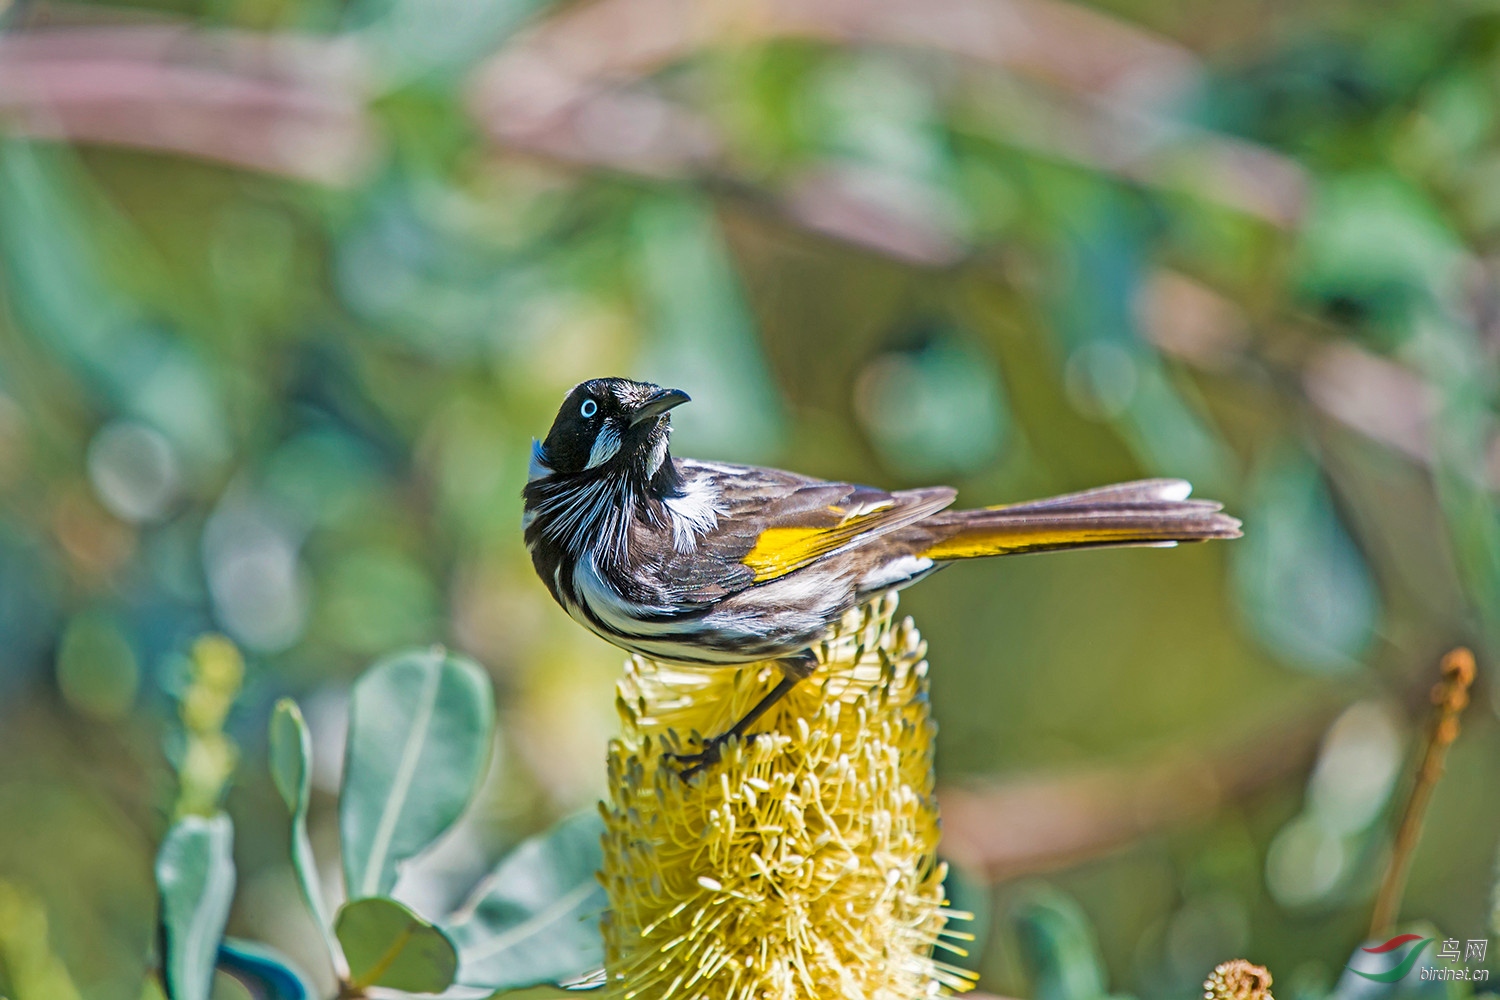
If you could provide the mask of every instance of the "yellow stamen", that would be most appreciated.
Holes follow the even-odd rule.
[[[910,620],[894,623],[896,599],[890,596],[849,614],[821,648],[817,671],[757,723],[758,738],[725,746],[721,762],[687,783],[667,753],[696,746],[679,734],[723,732],[781,677],[774,663],[704,671],[633,658],[619,687],[623,734],[610,748],[611,801],[607,804],[603,880],[611,905],[605,920],[606,968],[612,994],[651,1000],[804,1000],[808,997],[889,1000],[943,996],[972,987],[969,974],[932,958],[952,911],[944,908],[944,866],[937,861],[938,821],[932,774],[933,725],[927,698],[925,647]]]

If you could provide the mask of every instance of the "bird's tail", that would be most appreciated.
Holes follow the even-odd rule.
[[[1170,546],[1177,543],[1240,536],[1240,521],[1221,512],[1221,505],[1212,501],[1187,499],[1192,486],[1183,480],[1151,479],[1109,486],[1030,502],[986,508],[940,512],[918,522],[905,530],[920,534],[911,550],[913,555],[938,561],[1050,550],[1113,546]]]

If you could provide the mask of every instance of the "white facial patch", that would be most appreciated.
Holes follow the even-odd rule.
[[[648,466],[648,477],[654,477],[661,467],[666,457],[668,446],[668,440],[666,435],[662,435],[657,441],[653,447]]]
[[[586,468],[593,469],[612,459],[620,451],[621,439],[619,431],[613,422],[604,425],[596,437],[592,446]]]

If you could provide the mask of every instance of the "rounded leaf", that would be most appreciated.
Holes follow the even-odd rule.
[[[347,892],[351,899],[384,895],[395,885],[398,865],[424,850],[462,814],[486,771],[495,716],[489,677],[471,661],[436,650],[402,653],[377,663],[354,685],[340,807],[340,827]]]
[[[453,983],[458,961],[455,948],[442,931],[394,900],[376,897],[353,901],[341,908],[335,922],[335,931],[349,965],[349,984],[359,989],[377,986],[419,993],[438,993]]]

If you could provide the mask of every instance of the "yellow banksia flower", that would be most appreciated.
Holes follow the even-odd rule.
[[[1243,959],[1237,959],[1219,964],[1204,983],[1204,1000],[1274,1000],[1271,993],[1272,977],[1268,969]]]
[[[775,663],[709,669],[678,667],[634,656],[619,687],[623,735],[611,744],[602,878],[611,905],[604,921],[607,978],[612,994],[630,1000],[912,1000],[968,990],[973,976],[934,957],[935,947],[964,954],[952,941],[972,938],[945,925],[958,914],[945,908],[932,763],[935,726],[930,716],[924,644],[909,619],[895,623],[896,597],[892,594],[848,615],[819,650],[819,667],[754,726],[755,740],[726,745],[721,761],[686,782],[666,754],[696,749],[701,737],[725,731],[781,678]]]

